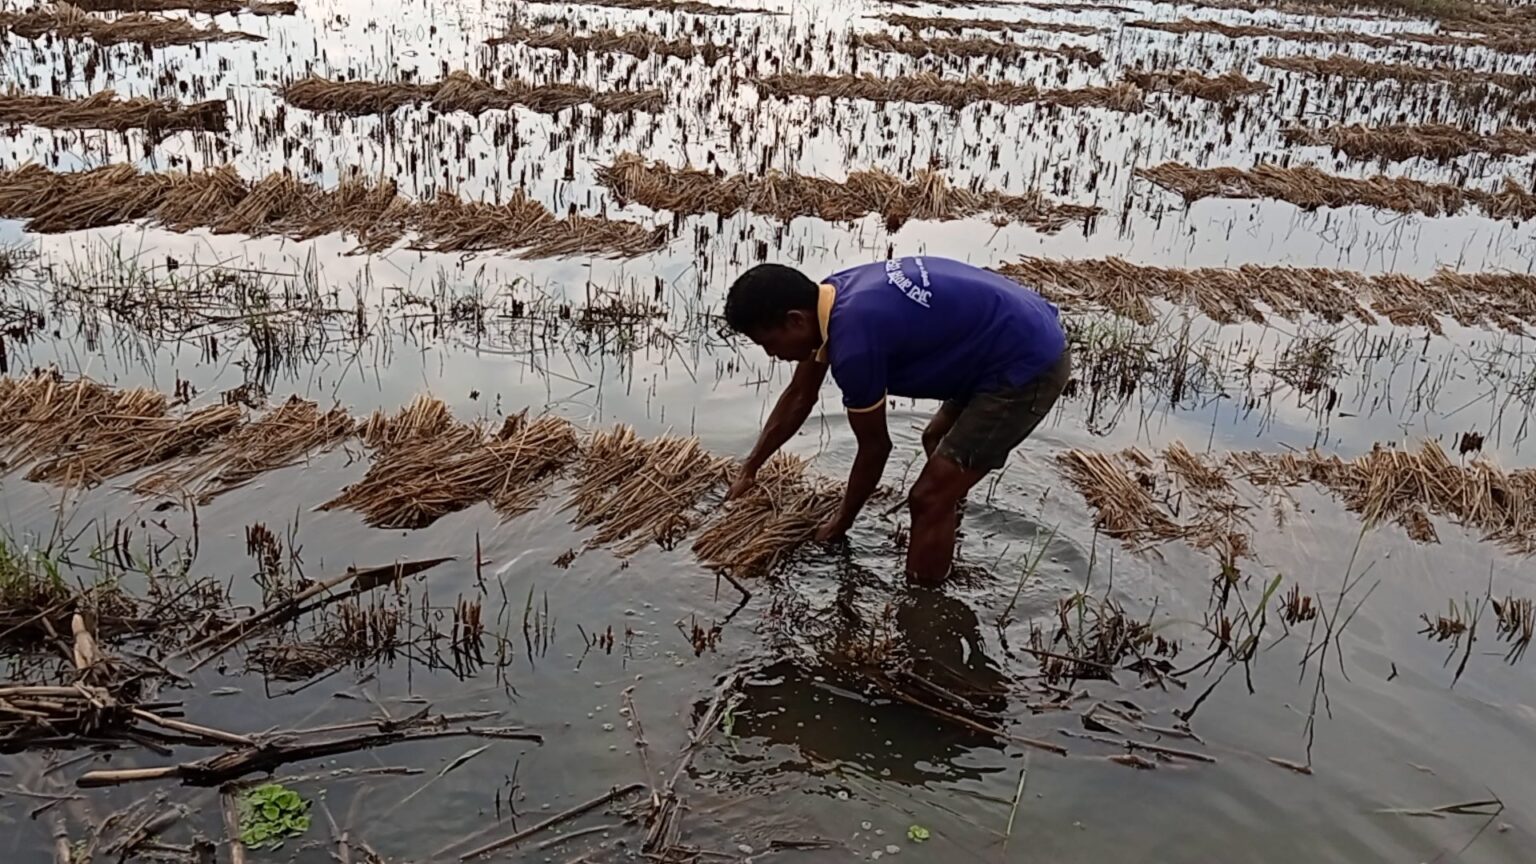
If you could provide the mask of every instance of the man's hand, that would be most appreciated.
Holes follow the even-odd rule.
[[[743,465],[739,470],[736,478],[733,482],[727,494],[727,500],[735,500],[743,496],[756,485],[756,470]]]
[[[832,543],[844,539],[851,526],[839,516],[824,523],[817,529],[814,540],[819,543]]]

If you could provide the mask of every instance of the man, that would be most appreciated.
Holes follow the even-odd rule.
[[[1056,308],[1035,293],[991,271],[943,258],[909,257],[855,267],[834,274],[818,285],[790,266],[762,264],[742,274],[730,288],[724,312],[729,326],[764,348],[771,357],[797,362],[788,389],[780,396],[729,493],[735,498],[751,487],[761,466],[799,430],[811,413],[828,369],[840,388],[858,449],[839,512],[816,533],[822,543],[845,535],[880,480],[892,447],[885,422],[888,396],[944,400],[921,436],[929,459],[907,497],[912,521],[906,565],[909,577],[922,584],[939,585],[951,571],[960,502],[988,472],[1003,467],[1009,453],[1029,435],[1050,410],[1070,377],[1070,360]]]

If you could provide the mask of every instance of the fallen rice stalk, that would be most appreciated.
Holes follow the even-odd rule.
[[[756,485],[741,499],[727,504],[725,510],[696,539],[692,549],[706,566],[728,572],[737,577],[766,575],[798,547],[810,541],[819,525],[834,514],[841,501],[841,487],[824,481],[804,478],[806,462],[792,455],[778,454],[769,461],[759,473]]]
[[[291,15],[297,13],[297,3],[292,0],[280,0],[276,2],[263,2],[259,0],[76,0],[71,5],[88,12],[146,12],[186,11],[209,15],[249,13],[259,15]]]
[[[405,105],[426,104],[443,113],[460,112],[478,114],[493,110],[505,110],[517,105],[545,113],[554,113],[581,104],[591,104],[596,110],[622,112],[659,110],[665,101],[660,91],[619,91],[599,93],[581,85],[569,84],[530,85],[517,82],[498,88],[461,70],[453,72],[441,81],[429,84],[358,81],[337,81],[313,76],[292,82],[280,88],[280,96],[291,105],[309,111],[356,115],[388,113]]]
[[[1416,158],[1425,158],[1443,162],[1475,152],[1487,153],[1496,156],[1516,156],[1536,151],[1536,133],[1512,127],[1500,127],[1492,134],[1482,134],[1443,124],[1371,126],[1356,125],[1313,127],[1288,127],[1282,131],[1287,145],[1325,146],[1359,160],[1401,161]]]
[[[206,504],[215,497],[239,487],[267,472],[288,466],[312,453],[334,446],[353,433],[355,425],[352,417],[340,407],[321,412],[317,404],[294,396],[281,406],[226,436],[221,443],[204,457],[185,464],[177,464],[143,478],[134,487],[135,492],[148,495],[184,492],[195,496],[200,504]]]
[[[738,8],[714,5],[694,0],[574,0],[580,5],[624,9],[653,10],[689,13],[692,14],[730,16],[748,14],[759,14],[776,15],[783,14],[767,10]],[[532,3],[565,3],[573,0],[528,0]]]
[[[1236,451],[1220,456],[1197,457],[1180,444],[1170,446],[1158,461],[1135,449],[1114,454],[1075,450],[1059,456],[1063,473],[1096,512],[1099,527],[1133,548],[1142,549],[1173,539],[1189,540],[1194,546],[1246,554],[1246,537],[1221,524],[1221,502],[1231,494],[1230,480],[1239,478],[1261,488],[1292,487],[1310,483],[1328,492],[1368,524],[1397,523],[1417,542],[1438,542],[1430,515],[1445,517],[1518,555],[1536,551],[1536,469],[1524,468],[1506,472],[1482,457],[1459,465],[1433,440],[1412,451],[1380,447],[1351,460],[1314,451],[1273,454],[1254,451]],[[1187,509],[1190,497],[1166,495],[1168,482],[1176,480],[1185,492],[1194,490],[1196,517],[1181,524],[1161,501],[1180,497]],[[1228,532],[1225,538],[1210,534],[1210,528]],[[1164,488],[1158,499],[1151,493]]]
[[[8,471],[23,468],[51,454],[68,448],[91,417],[127,415],[164,416],[167,402],[163,397],[140,390],[117,391],[89,379],[81,378],[67,383],[48,373],[16,378],[0,378],[0,460]]]
[[[213,41],[262,41],[263,37],[236,31],[225,31],[212,24],[203,29],[183,19],[163,18],[141,13],[133,13],[110,19],[93,17],[78,7],[67,3],[60,3],[52,7],[41,7],[22,12],[0,12],[0,28],[26,39],[37,39],[49,35],[64,39],[80,40],[88,39],[103,45],[131,43],[155,47],[182,45]]]
[[[1442,66],[1369,62],[1342,55],[1334,55],[1327,58],[1303,57],[1261,57],[1258,61],[1261,65],[1280,70],[1322,77],[1334,77],[1375,82],[1393,80],[1409,83],[1442,83],[1463,86],[1477,86],[1492,84],[1514,92],[1529,90],[1536,86],[1536,75],[1473,70]]]
[[[1385,36],[1350,31],[1310,30],[1227,24],[1221,22],[1182,18],[1176,21],[1162,21],[1138,20],[1126,22],[1125,27],[1153,30],[1178,34],[1193,33],[1214,33],[1230,38],[1270,38],[1283,40],[1314,43],[1359,44],[1371,47],[1386,47],[1395,44],[1395,39]]]
[[[711,455],[701,447],[697,439],[665,436],[645,442],[641,449],[644,459],[597,501],[589,498],[585,516],[577,520],[579,524],[600,526],[592,542],[596,545],[618,544],[618,554],[627,556],[655,542],[669,549],[693,528],[689,513],[706,493],[726,484],[733,461]]]
[[[1027,31],[1058,32],[1079,35],[1092,35],[1104,32],[1104,28],[1095,26],[1026,20],[1008,20],[926,17],[897,14],[876,17],[889,24],[906,28],[914,32],[925,29],[930,29],[958,33],[967,29],[1003,33],[1021,33]]]
[[[1017,196],[994,191],[976,191],[950,185],[943,175],[928,167],[907,181],[878,169],[851,172],[845,181],[775,171],[761,177],[734,175],[722,177],[707,171],[689,168],[675,169],[660,163],[648,163],[636,154],[621,154],[613,164],[599,169],[598,178],[622,200],[638,202],[650,208],[688,214],[715,213],[729,216],[744,210],[787,220],[806,215],[837,222],[859,219],[873,212],[883,214],[892,231],[910,219],[947,220],[991,212],[1000,220],[1017,219],[1045,232],[1053,232],[1073,222],[1087,220],[1100,212],[1096,207],[1056,204],[1038,192]]]
[[[1339,19],[1352,18],[1367,20],[1379,20],[1384,17],[1381,13],[1357,8],[1350,4],[1337,4],[1323,0],[1312,2],[1308,0],[1196,0],[1191,5],[1201,8],[1218,9],[1248,12],[1279,12],[1298,15],[1306,15]]]
[[[109,88],[80,99],[14,93],[0,94],[0,123],[23,123],[54,129],[97,129],[120,131],[136,128],[147,130],[153,136],[176,130],[225,130],[226,110],[224,101],[209,101],[185,105],[169,101],[144,98],[119,99]]]
[[[1140,112],[1144,107],[1142,90],[1129,83],[1078,88],[1042,89],[1032,84],[993,82],[974,77],[963,80],[944,79],[929,72],[908,77],[882,78],[871,76],[837,76],[781,74],[759,79],[756,83],[763,92],[778,96],[830,97],[837,99],[865,99],[879,103],[894,102],[928,102],[959,108],[978,102],[991,101],[1012,105],[1037,103],[1066,107],[1096,107],[1125,112]]]
[[[1416,451],[1378,447],[1360,457],[1345,459],[1316,452],[1273,454],[1247,452],[1230,454],[1225,463],[1228,471],[1258,485],[1294,486],[1308,481],[1334,494],[1348,508],[1373,525],[1389,521],[1401,525],[1416,541],[1435,542],[1435,533],[1425,514],[1443,516],[1482,534],[1484,540],[1495,542],[1514,553],[1527,555],[1536,550],[1536,469],[1524,468],[1506,472],[1483,457],[1458,465],[1435,441],[1427,441]]]
[[[576,488],[569,506],[576,507],[578,524],[592,524],[596,522],[612,492],[626,478],[639,471],[648,457],[645,443],[630,425],[618,425],[611,430],[595,433],[586,447],[577,473]]]
[[[1188,529],[1174,521],[1149,494],[1150,483],[1139,478],[1127,461],[1113,454],[1079,450],[1071,450],[1058,456],[1058,462],[1063,473],[1096,512],[1096,526],[1107,534],[1133,548],[1144,548],[1174,539],[1188,536]]]
[[[917,57],[932,56],[951,58],[985,58],[999,60],[1015,60],[1038,55],[1058,56],[1077,61],[1096,68],[1103,64],[1104,56],[1096,50],[1065,44],[1053,47],[1001,42],[988,39],[939,37],[913,40],[898,40],[886,34],[874,33],[854,33],[851,40],[853,47],[904,54]]]
[[[1234,70],[1229,71],[1221,76],[1205,76],[1190,70],[1143,71],[1133,70],[1124,74],[1125,80],[1146,91],[1179,93],[1214,102],[1227,103],[1245,96],[1269,92],[1269,84],[1249,79]]]
[[[670,40],[645,32],[618,32],[607,29],[598,29],[584,35],[578,35],[563,26],[557,26],[550,30],[536,31],[514,23],[500,36],[487,40],[488,45],[520,44],[531,48],[567,51],[577,54],[608,52],[628,54],[644,59],[652,56],[677,57],[685,60],[700,56],[707,65],[712,65],[730,53],[727,48],[710,43],[698,44],[685,38]]]
[[[1170,162],[1151,168],[1136,169],[1136,175],[1183,196],[1187,203],[1210,197],[1237,198],[1270,198],[1287,201],[1305,209],[1362,205],[1408,213],[1416,212],[1431,216],[1453,215],[1472,205],[1492,219],[1522,221],[1536,216],[1536,196],[1508,175],[1497,192],[1397,177],[1378,176],[1361,179],[1328,174],[1312,166],[1282,167],[1265,163],[1250,169],[1223,167],[1204,169]]]
[[[1131,13],[1137,11],[1131,8],[1116,5],[1087,2],[1027,2],[1027,0],[883,0],[891,5],[910,6],[935,6],[943,8],[964,8],[989,7],[1015,9],[1024,8],[1043,11],[1051,11],[1123,13]]]
[[[381,251],[414,231],[413,248],[440,251],[522,250],[523,257],[587,254],[642,255],[666,244],[666,229],[649,230],[631,222],[581,215],[559,218],[518,190],[504,203],[465,202],[446,190],[430,201],[416,202],[399,197],[392,180],[373,183],[351,176],[332,189],[323,189],[278,172],[249,185],[230,166],[190,173],[141,173],[127,164],[79,172],[53,172],[36,164],[0,173],[0,218],[26,219],[28,231],[54,233],[145,220],[177,232],[206,227],[216,233],[240,233],[255,236],[280,235],[306,239],[330,233],[352,235],[366,251]]]
[[[236,408],[218,405],[171,417],[166,396],[141,389],[116,390],[85,378],[66,382],[47,374],[0,379],[0,451],[11,471],[33,466],[29,478],[67,485],[90,484],[169,460],[184,460],[155,478],[248,479],[355,431],[375,457],[363,478],[321,508],[356,508],[371,525],[414,528],[471,505],[487,501],[508,517],[535,502],[553,476],[575,463],[577,522],[599,526],[595,543],[617,543],[622,555],[654,542],[675,543],[708,511],[699,502],[725,482],[730,462],[705,452],[693,438],[641,439],[627,426],[594,435],[584,448],[573,425],[561,418],[512,416],[496,433],[456,421],[441,401],[423,396],[391,416],[378,411],[360,425],[296,399],[245,427]],[[1394,521],[1423,543],[1436,539],[1430,516],[1448,518],[1518,554],[1536,553],[1536,469],[1503,470],[1482,457],[1458,464],[1435,442],[1411,451],[1380,447],[1353,459],[1309,452],[1196,454],[1176,442],[1156,458],[1133,448],[1116,454],[1075,450],[1060,455],[1061,471],[1088,500],[1103,531],[1138,549],[1177,538],[1232,560],[1247,554],[1244,509],[1231,482],[1238,478],[1259,487],[1290,487],[1309,482],[1329,492],[1371,525]],[[807,475],[804,460],[780,453],[759,473],[757,486],[715,515],[692,545],[703,564],[739,575],[763,574],[810,538],[816,527],[834,512],[842,496],[839,486]],[[221,437],[223,446],[198,459],[203,446]],[[244,461],[227,458],[238,448]]]
[[[165,395],[140,389],[114,391],[84,380],[71,385],[56,385],[49,375],[28,379],[35,399],[21,426],[37,438],[21,450],[16,461],[7,460],[7,466],[38,459],[25,479],[70,487],[94,486],[112,478],[175,458],[195,455],[207,443],[234,430],[243,417],[239,409],[230,405],[201,408],[181,417],[168,416]]]
[[[1155,299],[1195,306],[1210,319],[1224,323],[1266,320],[1259,303],[1281,318],[1294,319],[1306,313],[1333,322],[1352,319],[1375,324],[1373,310],[1395,324],[1424,326],[1437,333],[1442,329],[1436,315],[1445,315],[1467,326],[1492,326],[1521,333],[1522,322],[1536,324],[1536,276],[1516,273],[1458,273],[1444,268],[1425,281],[1398,274],[1369,274],[1337,269],[1246,265],[1236,268],[1172,268],[1138,265],[1116,258],[1080,260],[1028,257],[998,268],[999,272],[1066,306],[1085,304],[1098,305],[1147,325],[1155,319],[1149,301]]]
[[[486,501],[509,518],[527,510],[534,502],[528,490],[544,490],[543,481],[573,460],[579,451],[575,428],[563,418],[545,416],[529,422],[515,417],[495,436],[488,436],[483,428],[446,420],[447,409],[439,400],[419,400],[404,413],[387,422],[377,415],[363,429],[364,439],[377,442],[378,456],[360,481],[317,509],[353,509],[363,514],[366,524],[388,528],[422,528],[449,514]]]

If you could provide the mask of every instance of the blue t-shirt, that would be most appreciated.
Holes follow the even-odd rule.
[[[889,395],[933,399],[965,398],[979,392],[1023,385],[1058,361],[1067,343],[1056,308],[1038,294],[996,273],[954,260],[924,256],[903,258],[853,267],[825,278],[821,311],[825,343],[818,358],[828,362],[849,410],[872,410]]]

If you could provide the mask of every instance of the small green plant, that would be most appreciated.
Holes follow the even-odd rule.
[[[913,824],[908,828],[907,835],[910,842],[917,843],[923,843],[930,839],[931,835],[930,830],[918,824]]]
[[[309,803],[298,793],[280,784],[274,783],[255,787],[245,792],[240,798],[240,841],[250,849],[275,848],[280,846],[285,839],[302,835],[310,826]]]

